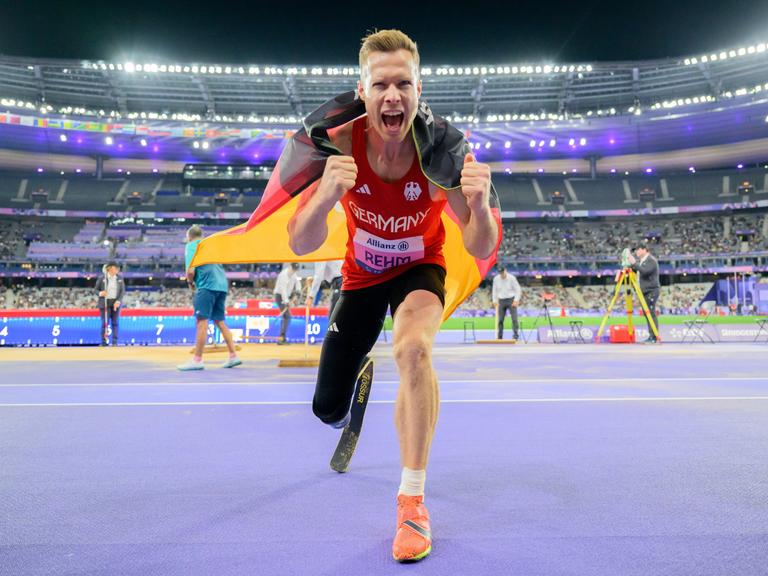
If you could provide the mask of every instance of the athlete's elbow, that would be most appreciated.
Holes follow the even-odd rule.
[[[468,252],[474,257],[479,259],[484,260],[490,257],[494,253],[495,247],[495,243],[489,244],[484,244],[480,246],[467,247]]]
[[[289,240],[288,242],[290,250],[300,257],[312,250],[307,250],[307,247],[302,235],[298,232],[296,219],[295,215],[289,222],[287,228]]]
[[[292,251],[298,256],[302,256],[312,251],[312,249],[308,246],[306,242],[301,242],[300,239],[293,235],[289,237],[289,246]]]
[[[495,235],[493,236],[488,236],[469,238],[465,237],[465,240],[464,244],[467,251],[474,257],[483,260],[488,258],[495,252],[497,243]]]

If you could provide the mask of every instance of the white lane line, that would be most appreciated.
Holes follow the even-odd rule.
[[[127,387],[210,387],[233,386],[246,387],[298,385],[302,386],[315,385],[315,380],[310,381],[278,381],[244,382],[232,381],[220,382],[216,381],[206,382],[134,382],[112,383],[22,383],[0,384],[0,388],[57,388],[69,387],[92,388]],[[639,378],[618,377],[616,378],[522,378],[500,379],[462,379],[438,380],[442,384],[521,384],[525,383],[544,384],[579,383],[649,383],[649,377]],[[655,383],[692,382],[759,382],[768,381],[768,376],[738,376],[736,377],[656,377]],[[373,380],[378,384],[399,384],[399,380]]]
[[[768,396],[711,396],[709,397],[632,397],[554,398],[521,398],[499,399],[454,399],[440,400],[444,404],[462,404],[485,403],[491,404],[520,403],[558,403],[621,402],[641,402],[728,401],[759,401],[768,400]],[[0,403],[0,408],[61,407],[152,407],[185,406],[263,406],[286,405],[310,405],[311,401],[181,401],[177,402],[104,402],[82,403]],[[394,404],[395,400],[370,400],[369,404]]]

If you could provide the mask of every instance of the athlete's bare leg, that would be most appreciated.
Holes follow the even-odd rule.
[[[425,290],[417,290],[410,293],[398,307],[395,315],[393,329],[393,350],[400,377],[400,383],[395,409],[395,420],[400,443],[401,461],[403,466],[415,470],[425,470],[439,410],[439,394],[437,378],[432,363],[432,350],[434,339],[442,321],[443,307],[437,295]]]

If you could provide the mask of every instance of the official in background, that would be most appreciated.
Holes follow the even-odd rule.
[[[104,274],[97,280],[95,288],[99,294],[98,307],[100,311],[102,325],[101,332],[101,345],[106,346],[109,342],[107,326],[111,324],[111,341],[113,346],[118,344],[118,331],[121,302],[124,296],[125,290],[124,280],[119,275],[119,265],[111,260],[104,268]]]
[[[644,341],[647,343],[657,342],[652,325],[659,330],[656,312],[656,305],[660,294],[659,267],[658,263],[654,256],[650,254],[647,242],[641,242],[634,247],[636,258],[629,254],[629,260],[632,270],[638,273],[639,286],[647,305],[649,312],[646,316],[649,332],[649,338]]]
[[[322,283],[326,282],[329,284],[331,292],[331,299],[328,314],[329,319],[339,298],[342,282],[341,268],[343,264],[343,260],[332,260],[334,261],[316,262],[314,265],[314,275],[308,293],[305,306],[310,307],[314,305],[318,299],[317,297]]]
[[[282,270],[278,275],[274,290],[274,298],[280,310],[280,314],[282,319],[279,339],[277,344],[287,344],[287,331],[292,317],[290,310],[292,296],[296,293],[301,294],[302,289],[299,277],[296,273],[298,266],[297,262],[296,263],[285,264]]]
[[[503,324],[508,310],[512,320],[513,334],[513,340],[519,339],[519,324],[517,311],[521,296],[521,288],[515,276],[508,272],[505,266],[500,264],[498,267],[499,273],[493,278],[492,291],[492,302],[496,310],[497,322],[497,339],[501,340],[503,337]]]

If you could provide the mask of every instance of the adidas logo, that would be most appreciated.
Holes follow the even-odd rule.
[[[329,326],[328,331],[329,332],[334,332],[339,333],[339,331],[336,322],[334,322]]]
[[[365,195],[371,195],[371,192],[369,187],[367,184],[363,184],[362,186],[357,189],[356,190],[357,193]]]

